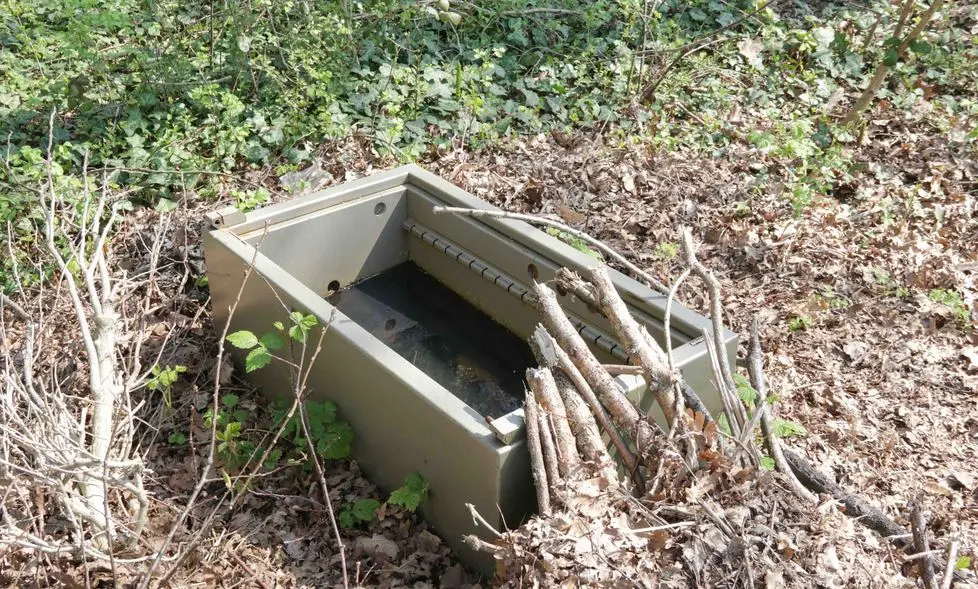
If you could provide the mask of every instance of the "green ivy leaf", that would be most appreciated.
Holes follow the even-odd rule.
[[[272,361],[272,357],[264,346],[260,346],[253,349],[247,356],[245,362],[246,372],[250,373],[266,366]]]
[[[884,53],[883,64],[888,67],[895,67],[899,60],[899,56],[897,50],[893,48],[891,48]]]
[[[774,435],[779,438],[785,438],[807,434],[807,430],[801,425],[791,421],[780,419],[775,419],[772,426]]]
[[[924,55],[929,54],[932,50],[932,46],[928,43],[924,41],[914,40],[909,45],[909,49],[913,52],[920,55]]]
[[[221,399],[221,403],[226,409],[231,409],[237,405],[239,401],[239,396],[232,394],[225,394]]]
[[[259,341],[255,334],[246,330],[242,330],[233,333],[227,336],[227,341],[237,348],[242,349],[250,349],[259,344]]]
[[[175,431],[170,434],[168,438],[168,442],[174,445],[181,446],[185,444],[187,440],[186,436],[183,432]]]
[[[155,208],[157,212],[163,213],[167,213],[172,211],[176,209],[178,205],[175,201],[165,198],[160,198],[156,204]]]
[[[762,469],[769,471],[773,471],[775,468],[775,462],[773,458],[769,456],[762,456],[760,460],[760,465]]]
[[[970,568],[972,561],[970,557],[965,555],[966,556],[960,556],[956,559],[955,564],[955,570],[964,570]]]

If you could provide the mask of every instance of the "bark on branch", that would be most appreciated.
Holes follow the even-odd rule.
[[[562,310],[553,291],[543,284],[535,284],[534,292],[539,302],[544,324],[556,340],[559,346],[564,349],[608,411],[616,425],[623,430],[630,433],[641,457],[658,455],[661,450],[661,432],[642,415],[638,411],[619,389],[612,378],[595,357]]]

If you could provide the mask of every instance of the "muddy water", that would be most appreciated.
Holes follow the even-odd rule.
[[[338,309],[482,415],[496,418],[520,407],[524,396],[523,376],[527,367],[535,365],[532,354],[525,342],[475,308],[413,263],[407,262],[326,298]]]

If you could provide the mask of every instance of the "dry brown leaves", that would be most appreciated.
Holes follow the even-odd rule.
[[[727,319],[743,334],[751,315],[759,315],[768,356],[768,371],[782,416],[798,421],[811,432],[799,442],[820,468],[904,522],[906,502],[922,493],[938,537],[978,538],[978,364],[975,333],[978,254],[977,159],[954,151],[931,134],[913,133],[875,120],[867,144],[854,150],[864,169],[839,195],[819,199],[796,218],[775,185],[762,194],[751,190],[751,172],[759,155],[733,149],[725,160],[651,154],[639,148],[611,149],[596,136],[569,150],[544,137],[518,142],[509,149],[478,156],[463,154],[435,163],[440,174],[502,207],[541,214],[555,214],[628,252],[667,278],[671,265],[658,244],[677,241],[676,226],[690,224],[702,244],[699,256],[723,279]],[[847,541],[835,548],[841,576],[867,586],[892,586],[892,581],[872,564],[890,558],[882,542],[861,529],[834,524],[834,534]],[[947,306],[934,302],[929,291],[940,288],[959,291],[971,313],[971,327],[956,320]],[[680,292],[684,302],[703,310],[703,293],[692,286]],[[809,329],[790,331],[790,320],[804,315],[813,323]],[[873,554],[868,561],[851,553]]]

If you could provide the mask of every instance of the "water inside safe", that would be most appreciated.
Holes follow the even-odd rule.
[[[527,368],[536,364],[527,343],[494,321],[412,262],[406,262],[328,296],[326,301],[479,413],[490,418],[497,418],[519,408],[524,397],[524,375]]]

